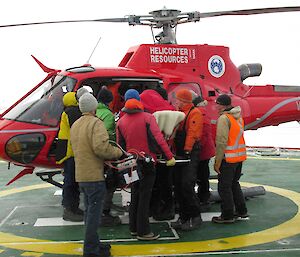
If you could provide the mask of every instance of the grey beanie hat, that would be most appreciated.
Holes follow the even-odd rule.
[[[82,95],[86,93],[93,93],[93,89],[89,86],[83,85],[85,86],[83,86],[76,91],[76,97],[78,101]]]
[[[89,92],[86,88],[83,87],[79,88],[76,92],[76,96],[78,101],[81,97],[83,95],[86,93],[90,93]]]
[[[92,94],[88,93],[89,94],[84,94],[80,97],[79,102],[79,108],[82,113],[87,113],[95,111],[97,108],[98,104],[97,100]]]

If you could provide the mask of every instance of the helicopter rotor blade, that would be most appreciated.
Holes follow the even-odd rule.
[[[182,13],[175,10],[171,10],[165,9],[152,12],[152,15],[129,15],[123,18],[114,18],[92,19],[88,20],[84,19],[80,20],[70,20],[38,22],[24,23],[14,24],[0,25],[0,28],[12,27],[34,25],[51,24],[68,23],[91,22],[125,22],[131,25],[147,25],[154,26],[152,25],[160,26],[169,22],[176,24],[199,21],[202,18],[207,18],[220,16],[237,15],[248,15],[263,14],[272,13],[289,12],[293,12],[300,11],[300,6],[291,6],[289,7],[280,7],[266,8],[248,9],[227,11],[209,12],[202,13],[200,12],[192,12]],[[172,13],[166,16],[162,15],[158,15],[164,11],[176,11],[179,13]]]
[[[125,17],[127,18],[107,18],[101,19],[83,20],[72,20],[56,21],[38,22],[24,23],[14,24],[0,25],[0,28],[13,27],[21,26],[36,25],[49,24],[68,23],[87,22],[130,22],[129,17]]]
[[[221,16],[232,15],[250,15],[261,14],[274,13],[287,12],[291,12],[300,11],[300,6],[292,6],[288,7],[278,7],[268,8],[248,9],[240,10],[228,11],[210,12],[204,13],[200,13],[200,18],[205,18]]]

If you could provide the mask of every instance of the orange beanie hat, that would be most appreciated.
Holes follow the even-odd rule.
[[[179,90],[176,93],[176,98],[181,101],[184,102],[188,103],[192,103],[192,99],[193,97],[191,92],[187,89],[184,88]]]

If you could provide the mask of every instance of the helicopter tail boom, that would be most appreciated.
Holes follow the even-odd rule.
[[[267,85],[265,86],[254,86],[250,88],[249,93],[246,98],[249,106],[249,113],[251,117],[251,121],[246,124],[245,129],[256,129],[260,127],[268,126],[273,125],[278,125],[282,123],[293,121],[300,121],[300,86],[293,86],[271,85]]]

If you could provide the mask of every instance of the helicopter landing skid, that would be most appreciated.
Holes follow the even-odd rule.
[[[40,180],[42,180],[60,188],[64,187],[63,186],[60,182],[55,181],[53,178],[55,175],[62,174],[63,169],[52,169],[54,170],[48,169],[42,169],[39,171],[35,172],[36,175],[42,179]]]

